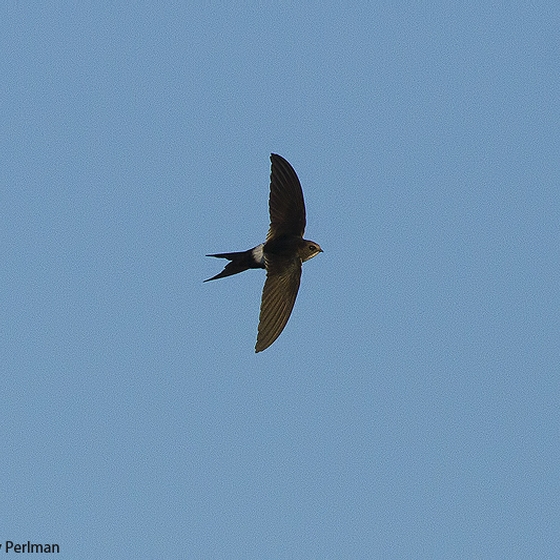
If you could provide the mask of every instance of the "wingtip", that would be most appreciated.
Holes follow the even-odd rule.
[[[284,158],[284,157],[279,154],[275,153],[271,153],[270,156],[270,160],[273,164],[275,159],[284,162],[288,161]]]

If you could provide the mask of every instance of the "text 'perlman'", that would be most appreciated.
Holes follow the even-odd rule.
[[[12,541],[8,540],[3,543],[0,543],[0,552],[3,548],[5,553],[13,552],[14,553],[60,553],[60,547],[57,543],[40,544],[32,543],[28,540],[27,543],[15,543]]]

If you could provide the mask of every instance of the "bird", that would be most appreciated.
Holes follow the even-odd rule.
[[[323,251],[318,243],[303,238],[306,222],[306,214],[303,193],[297,174],[289,162],[280,155],[272,153],[270,157],[271,165],[269,204],[270,224],[265,242],[245,251],[210,254],[205,256],[228,259],[230,261],[220,273],[203,281],[207,282],[239,273],[249,269],[266,269],[266,277],[262,294],[255,352],[259,353],[271,346],[279,336],[285,327],[293,309],[300,284],[303,263],[314,257]]]

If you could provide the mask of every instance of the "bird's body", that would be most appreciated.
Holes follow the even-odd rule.
[[[278,337],[287,323],[295,302],[300,283],[302,263],[323,251],[317,243],[303,239],[306,222],[303,194],[299,180],[294,170],[286,160],[277,154],[271,154],[272,166],[269,205],[271,225],[264,243],[246,251],[206,255],[230,260],[223,271],[204,282],[240,273],[251,268],[266,268],[267,274],[262,296],[257,340],[255,351],[259,352],[269,347]]]

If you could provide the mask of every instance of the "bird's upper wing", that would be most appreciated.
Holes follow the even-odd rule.
[[[300,183],[296,173],[290,164],[283,158],[276,154],[271,154],[271,177],[269,207],[271,221],[266,240],[268,241],[283,235],[294,235],[302,238],[306,223],[304,200]]]
[[[257,341],[255,349],[257,353],[266,349],[278,338],[285,326],[293,309],[300,283],[301,273],[301,260],[297,258],[286,259],[274,256],[265,256],[266,261],[267,275],[263,291],[260,312]]]

